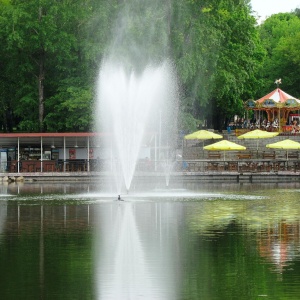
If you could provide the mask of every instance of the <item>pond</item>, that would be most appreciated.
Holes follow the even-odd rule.
[[[94,183],[75,182],[71,183],[32,183],[0,185],[0,299],[114,299],[159,299],[163,300],[218,299],[299,299],[300,290],[300,187],[299,183],[275,184],[199,183],[191,182],[172,184],[167,188],[153,183],[142,186],[135,186],[128,195],[122,195],[123,201],[117,201],[117,196]]]

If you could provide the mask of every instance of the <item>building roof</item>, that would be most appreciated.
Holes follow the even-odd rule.
[[[279,88],[276,88],[276,89],[256,101],[258,103],[264,105],[271,105],[273,102],[273,105],[277,106],[279,104],[283,104],[287,105],[292,104],[295,106],[300,106],[300,100],[290,95],[283,91]]]
[[[0,133],[0,148],[3,148],[17,146],[19,140],[19,145],[40,145],[42,139],[43,145],[48,146],[54,145],[56,147],[64,147],[64,139],[67,147],[74,147],[75,145],[79,147],[86,147],[89,139],[90,146],[98,142],[100,138],[108,137],[110,135],[107,133],[85,132],[77,132],[79,133],[71,132],[64,133]]]

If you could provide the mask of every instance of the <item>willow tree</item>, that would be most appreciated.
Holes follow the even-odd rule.
[[[210,97],[213,88],[214,74],[216,67],[216,59],[218,50],[220,46],[220,34],[214,25],[214,19],[211,17],[213,13],[214,1],[184,1],[180,0],[173,2],[173,8],[171,32],[171,52],[175,62],[180,82],[181,94],[181,128],[187,130],[191,129],[195,130],[198,124],[202,122],[205,118],[207,113],[206,109],[209,105]]]
[[[255,90],[259,88],[260,84],[257,77],[264,55],[264,51],[260,42],[256,26],[256,21],[252,15],[250,8],[246,1],[233,1],[221,1],[217,7],[215,16],[217,28],[222,34],[217,60],[217,66],[214,78],[214,87],[211,99],[212,107],[212,121],[214,128],[219,130],[224,129],[229,121],[234,115],[243,113],[243,101],[247,99],[255,94]]]
[[[258,37],[255,18],[251,14],[251,8],[248,1],[242,0],[204,1],[177,1],[175,12],[173,42],[178,70],[182,82],[183,104],[183,111],[197,119],[207,119],[209,127],[221,130],[226,126],[226,122],[236,113],[242,113],[242,100],[247,99],[257,85],[256,75],[264,54]]]

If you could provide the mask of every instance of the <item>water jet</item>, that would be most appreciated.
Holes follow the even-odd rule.
[[[162,170],[170,158],[168,153],[175,152],[165,148],[170,146],[164,142],[171,138],[175,143],[176,138],[173,135],[175,126],[174,121],[174,107],[171,106],[174,99],[174,93],[170,92],[170,88],[174,85],[172,69],[169,63],[165,62],[157,66],[147,66],[143,72],[127,71],[125,67],[112,61],[105,61],[101,69],[98,84],[98,94],[99,108],[101,114],[99,128],[103,131],[108,132],[109,137],[105,148],[109,149],[111,164],[107,165],[107,171],[111,173],[116,184],[117,193],[121,194],[122,190],[128,193],[130,189],[132,181],[135,175],[137,165],[142,159],[144,154],[141,150],[145,140],[152,139],[152,143],[148,144],[144,149],[150,157],[150,161],[154,161],[155,165],[160,164]],[[155,173],[155,170],[149,170],[145,165],[144,175],[150,171]],[[173,125],[171,121],[171,114],[173,118]],[[160,114],[156,114],[159,110]]]

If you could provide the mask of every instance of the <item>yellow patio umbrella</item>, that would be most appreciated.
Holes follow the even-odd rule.
[[[227,140],[222,140],[222,141],[211,144],[204,147],[202,147],[206,150],[213,151],[224,151],[224,161],[225,159],[225,151],[245,150],[246,150],[246,147],[232,142]]]
[[[276,136],[280,133],[278,132],[270,132],[257,129],[256,130],[250,131],[246,133],[239,136],[238,135],[238,139],[257,139],[257,156],[258,154],[258,149],[259,139],[267,138],[271,138]]]
[[[223,136],[210,131],[204,130],[200,130],[193,133],[189,134],[184,137],[185,139],[190,140],[196,139],[201,140],[203,141],[202,146],[204,146],[204,140],[214,139],[218,139],[223,138]],[[204,152],[203,155],[204,157]]]
[[[218,139],[223,138],[223,136],[210,131],[204,130],[200,130],[193,133],[189,134],[184,137],[186,139],[198,139],[202,140],[213,139]]]
[[[300,143],[297,142],[293,140],[289,139],[286,139],[275,143],[269,144],[266,145],[267,148],[280,149],[282,149],[287,150],[287,161],[288,159],[288,150],[298,150],[300,149]]]

